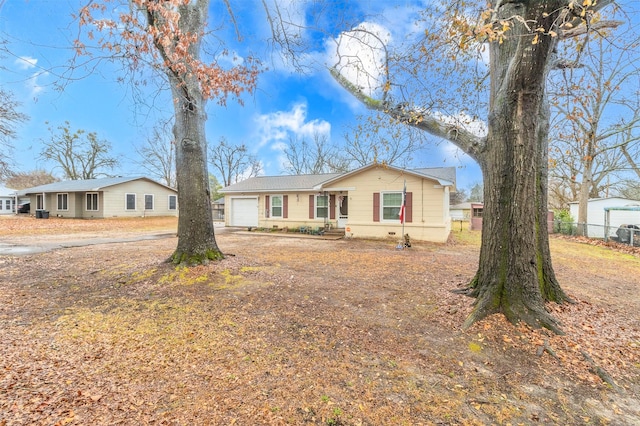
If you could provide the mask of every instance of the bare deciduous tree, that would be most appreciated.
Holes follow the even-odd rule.
[[[61,168],[65,178],[70,180],[93,179],[102,176],[108,176],[107,170],[113,170],[119,163],[118,159],[110,155],[111,145],[108,141],[99,139],[95,132],[87,132],[82,129],[72,130],[68,121],[55,129],[48,127],[51,134],[50,140],[43,142],[44,146],[40,154],[41,159],[52,161]]]
[[[16,133],[15,126],[29,118],[18,110],[20,104],[16,101],[11,93],[0,88],[0,181],[1,181],[11,176],[11,161],[10,157],[13,150],[11,139],[15,137]]]
[[[209,163],[213,168],[222,178],[222,183],[225,187],[237,182],[242,179],[258,176],[262,166],[255,156],[249,153],[247,148],[244,144],[238,145],[232,145],[228,143],[226,139],[222,137],[217,145],[213,145],[209,147]]]
[[[49,173],[43,170],[34,170],[30,172],[22,172],[12,173],[10,177],[6,181],[7,187],[14,189],[21,189],[53,183],[59,180]]]
[[[640,127],[640,113],[638,106],[637,82],[640,77],[640,71],[633,60],[629,59],[629,52],[639,46],[639,38],[631,39],[629,33],[617,38],[610,33],[599,34],[588,34],[567,44],[560,54],[573,66],[564,66],[551,80],[551,99],[553,108],[557,114],[553,123],[550,157],[551,161],[550,175],[556,182],[567,187],[564,192],[572,193],[578,202],[578,234],[586,236],[588,227],[587,207],[589,198],[599,197],[604,189],[617,182],[619,173],[629,168],[622,149],[635,143],[637,139],[623,136],[637,132]]]
[[[176,187],[175,158],[175,144],[171,133],[164,124],[159,122],[153,127],[152,134],[148,137],[143,145],[134,148],[139,157],[137,164],[148,172],[151,176],[156,178],[166,185],[174,188]]]
[[[291,174],[318,174],[340,172],[344,172],[348,170],[349,166],[349,161],[342,156],[338,148],[330,144],[327,135],[314,132],[311,142],[304,138],[299,138],[290,136],[284,151],[286,162],[284,166],[285,172]]]
[[[422,148],[421,134],[413,129],[403,125],[392,119],[375,116],[359,116],[357,125],[351,126],[345,134],[344,157],[357,167],[361,167],[374,162],[403,168],[407,168]]]

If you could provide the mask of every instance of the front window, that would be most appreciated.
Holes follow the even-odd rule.
[[[44,196],[41,194],[37,194],[36,197],[36,209],[39,210],[43,210],[44,208]]]
[[[282,217],[283,215],[283,197],[280,195],[275,195],[271,197],[271,217]]]
[[[399,216],[402,204],[402,192],[391,192],[387,193],[382,193],[382,220],[399,220]]]
[[[176,210],[177,208],[177,196],[175,195],[169,195],[169,210]]]
[[[68,194],[66,193],[60,193],[58,194],[57,195],[57,210],[65,211],[68,210]]]
[[[316,197],[316,218],[327,218],[328,216],[328,201],[329,197],[325,195],[320,196],[320,195]]]
[[[145,210],[153,210],[154,208],[154,196],[151,194],[145,194]]]
[[[136,194],[126,194],[126,210],[136,210]]]
[[[99,209],[98,204],[98,193],[87,193],[86,196],[86,210],[89,211],[96,211]]]

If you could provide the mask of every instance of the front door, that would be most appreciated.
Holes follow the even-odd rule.
[[[337,228],[345,228],[347,224],[348,220],[348,196],[339,195],[338,200],[338,213]]]

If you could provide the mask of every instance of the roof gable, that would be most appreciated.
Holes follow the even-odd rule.
[[[440,185],[447,186],[455,186],[455,167],[439,168],[424,168],[411,170],[409,169],[403,169],[392,166],[376,163],[372,163],[346,173],[341,174],[323,183],[323,186],[329,185],[348,177],[377,168],[383,168],[403,174],[407,174],[437,181]]]

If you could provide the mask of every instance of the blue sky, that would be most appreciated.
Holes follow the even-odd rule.
[[[68,120],[72,128],[95,132],[112,144],[113,152],[121,158],[121,166],[115,173],[134,176],[140,173],[135,161],[139,159],[132,147],[143,142],[158,118],[171,117],[171,105],[167,92],[160,94],[154,103],[157,108],[150,111],[135,103],[127,85],[115,82],[119,74],[117,65],[102,62],[90,75],[80,70],[74,73],[77,80],[68,82],[62,91],[55,88],[65,70],[65,61],[72,55],[71,44],[77,32],[77,27],[70,15],[78,10],[79,0],[5,0],[0,11],[0,31],[7,40],[9,53],[2,60],[4,69],[0,71],[0,85],[14,93],[22,103],[22,110],[31,119],[19,127],[14,154],[16,170],[27,171],[39,168],[61,175],[54,165],[38,159],[43,140],[50,138],[49,127],[56,127]],[[315,67],[304,74],[296,74],[282,62],[267,60],[269,70],[261,74],[255,95],[244,97],[244,107],[230,101],[224,108],[212,101],[208,105],[207,139],[211,145],[224,136],[232,144],[245,143],[262,163],[264,175],[283,174],[281,146],[290,137],[310,137],[315,132],[327,135],[334,144],[340,145],[344,141],[345,126],[354,126],[356,117],[367,112],[357,101],[336,84],[322,65],[326,54],[324,41],[317,38],[315,47],[304,60]],[[481,180],[479,169],[473,162],[458,153],[446,141],[427,146],[414,160],[414,167],[457,166],[460,187],[466,187]],[[245,36],[244,50],[273,58],[273,52],[260,39],[267,39],[269,29],[259,2],[236,2],[241,4],[236,11],[241,31]],[[368,12],[385,13],[383,3],[391,4],[392,20],[386,19],[387,25],[394,20],[403,21],[401,25],[409,25],[407,2],[387,2],[365,1],[359,6]],[[231,44],[235,43],[232,34],[226,34]],[[214,23],[216,16],[213,12],[209,19]],[[297,11],[302,15],[309,11]]]
[[[90,73],[79,69],[61,91],[56,86],[65,71],[65,63],[72,54],[72,43],[78,28],[71,18],[82,0],[0,0],[0,33],[8,42],[8,52],[2,59],[4,69],[0,69],[0,85],[14,93],[22,103],[22,110],[31,119],[18,128],[18,138],[14,141],[16,170],[27,171],[39,168],[61,175],[55,165],[38,159],[43,140],[50,138],[49,127],[56,127],[68,120],[73,128],[96,132],[100,138],[111,142],[114,154],[121,158],[121,166],[114,174],[139,175],[138,158],[133,147],[142,144],[159,118],[167,119],[173,113],[168,92],[158,94],[150,88],[142,89],[146,100],[154,98],[154,108],[149,110],[132,99],[130,86],[116,82],[120,67],[104,61]],[[282,144],[290,137],[311,137],[315,131],[326,136],[336,145],[343,143],[346,126],[355,125],[357,116],[368,112],[353,97],[337,85],[323,66],[327,61],[327,42],[316,34],[312,47],[302,59],[312,66],[306,74],[298,74],[279,60],[265,62],[269,69],[261,75],[255,95],[244,97],[244,107],[230,101],[224,108],[211,101],[208,105],[207,139],[213,145],[223,136],[232,144],[246,144],[262,163],[264,175],[283,174]],[[366,10],[368,25],[378,25],[394,37],[399,38],[413,26],[418,1],[403,0],[391,1],[362,0],[350,2],[354,15]],[[242,55],[251,52],[263,57],[274,58],[274,53],[264,42],[269,36],[269,28],[259,1],[239,2],[235,11],[240,31],[245,36],[243,45],[237,45],[232,32],[219,34]],[[468,188],[482,179],[478,166],[449,143],[432,139],[414,160],[414,167],[457,166],[458,188]],[[294,19],[309,19],[309,10],[293,9]],[[213,9],[209,20],[215,25],[217,15]]]

